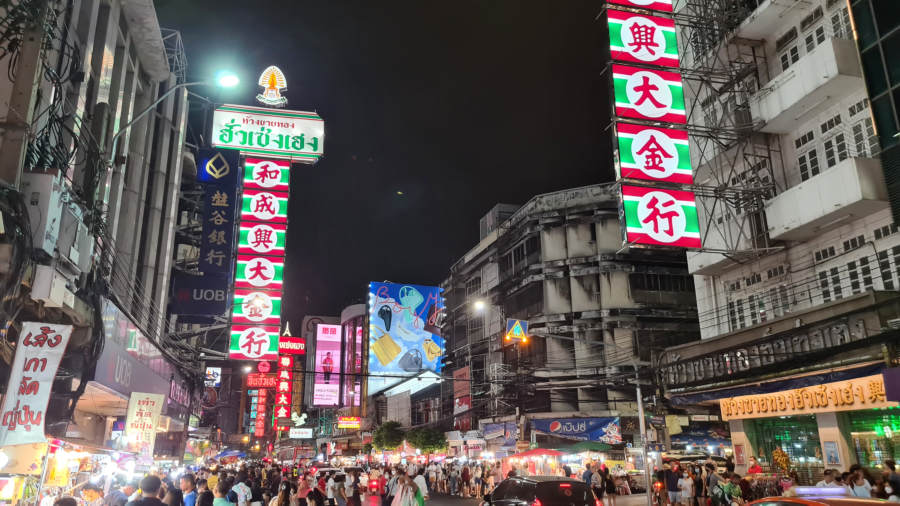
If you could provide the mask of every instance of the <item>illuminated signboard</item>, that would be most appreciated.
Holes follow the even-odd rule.
[[[268,66],[261,74],[258,80],[258,85],[263,88],[262,93],[258,94],[256,98],[262,104],[273,107],[282,107],[287,104],[287,100],[281,93],[287,89],[287,81],[282,71],[276,66]]]
[[[693,184],[694,181],[690,155],[688,135],[687,131],[667,128],[651,127],[619,122],[615,124],[617,141],[617,173],[620,178],[683,184]]]
[[[237,260],[237,267],[235,281],[236,288],[262,289],[276,291],[281,291],[283,282],[283,277],[284,263],[283,259],[276,257],[269,257],[250,255],[238,255]]]
[[[286,231],[286,225],[273,223],[264,223],[246,222],[242,221],[239,227],[238,254],[258,254],[282,257],[285,253]]]
[[[240,323],[265,326],[280,326],[281,318],[281,292],[239,288],[234,290],[234,303],[232,313],[232,323]]]
[[[221,367],[207,367],[205,372],[205,376],[204,385],[208,387],[218,388],[221,384],[221,378],[222,372]]]
[[[270,223],[286,223],[287,219],[288,197],[287,193],[258,190],[245,189],[243,193],[242,200],[241,215],[243,220],[260,221]]]
[[[275,399],[274,416],[276,420],[276,427],[278,418],[285,418],[290,416],[291,403],[293,386],[293,357],[289,355],[279,356],[278,363],[277,384],[275,390]]]
[[[677,68],[679,64],[679,58],[676,37],[675,24],[672,19],[648,15],[644,15],[609,9],[607,15],[610,39],[610,53],[613,60],[637,63],[650,64]]]
[[[279,341],[279,355],[302,355],[306,353],[306,342],[305,338],[282,335]]]
[[[289,437],[293,439],[309,439],[313,438],[313,428],[295,428],[290,428]]]
[[[216,108],[213,114],[211,143],[213,147],[239,150],[247,156],[257,156],[289,159],[299,163],[315,163],[324,153],[324,120],[314,112],[275,110],[266,108],[227,104]]]
[[[622,192],[626,242],[632,244],[671,246],[690,248],[701,248],[701,242],[695,196],[693,192],[649,187],[622,185]]]
[[[612,68],[615,108],[615,115],[621,118],[629,118],[681,124],[686,123],[686,112],[683,93],[683,85],[681,75],[675,72],[613,64]]]
[[[269,160],[247,157],[244,161],[244,170],[242,184],[244,189],[253,189],[286,192],[289,192],[290,170],[290,163],[285,160]]]
[[[608,3],[613,4],[630,7],[666,12],[673,12],[673,0],[606,0]]]
[[[247,388],[272,389],[276,387],[277,380],[275,374],[251,373],[246,375],[247,381]]]
[[[339,402],[341,355],[341,325],[318,324],[316,331],[315,360],[314,365],[313,406],[337,406]]]
[[[440,327],[444,309],[444,301],[439,287],[373,282],[369,284],[369,367],[368,390],[370,396],[423,370],[440,372],[442,367],[441,359],[444,353],[444,343]]]
[[[229,351],[229,358],[237,360],[276,360],[278,355],[278,337],[279,327],[271,327],[250,325],[234,324],[231,327],[231,337]]]
[[[359,429],[361,426],[361,417],[343,416],[339,416],[337,422],[337,428],[342,429]]]

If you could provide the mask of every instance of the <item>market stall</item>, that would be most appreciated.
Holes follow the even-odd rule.
[[[504,476],[511,470],[515,469],[517,475],[558,475],[562,473],[561,459],[563,452],[550,449],[536,448],[502,458],[502,472]]]

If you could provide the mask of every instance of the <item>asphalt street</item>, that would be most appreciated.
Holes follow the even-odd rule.
[[[474,498],[462,498],[457,496],[453,496],[441,494],[433,494],[426,503],[426,506],[478,506],[481,502]],[[381,506],[381,502],[379,496],[368,496],[366,506]]]

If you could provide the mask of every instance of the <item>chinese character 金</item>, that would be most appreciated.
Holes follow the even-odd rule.
[[[642,155],[646,153],[644,169],[648,170],[665,171],[665,169],[662,164],[664,158],[672,158],[672,155],[663,149],[653,135],[650,135],[649,139],[640,150],[635,154]]]

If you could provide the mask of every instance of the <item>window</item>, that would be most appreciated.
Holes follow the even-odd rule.
[[[756,310],[756,296],[751,294],[748,298],[748,307],[750,314],[751,325],[756,325],[759,321],[758,314]]]
[[[738,327],[743,329],[746,325],[744,305],[743,300],[739,298],[736,302],[738,322]]]
[[[745,281],[745,285],[749,287],[757,283],[761,282],[761,276],[759,273],[755,273],[744,279],[746,280]]]
[[[823,248],[815,253],[815,257],[816,263],[823,261],[827,259],[836,255],[835,249],[832,245],[832,247]]]
[[[801,22],[801,30],[807,30],[812,26],[818,21],[823,18],[824,13],[821,7],[817,7],[812,13],[804,18]]]
[[[770,303],[773,308],[773,312],[776,317],[782,316],[789,312],[789,303],[787,287],[783,285],[782,286],[769,288],[769,299]]]
[[[865,239],[863,234],[858,236],[850,239],[843,242],[843,248],[844,252],[850,251],[857,248],[862,247],[865,243]]]
[[[860,101],[850,106],[848,109],[849,114],[851,117],[864,111],[868,108],[868,100],[869,99],[865,98]]]
[[[784,275],[784,265],[780,265],[767,270],[767,279],[771,279],[771,278]]]
[[[891,269],[889,253],[888,251],[882,251],[878,253],[878,259],[879,267],[883,284],[885,290],[894,290],[893,274]]]
[[[805,45],[807,53],[811,52],[817,45],[822,43],[825,39],[825,31],[824,26],[820,25],[812,32],[805,36]]]
[[[798,34],[796,27],[793,27],[784,34],[777,39],[775,48],[777,52],[779,52],[787,47],[791,42],[797,38]]]
[[[798,156],[798,164],[801,180],[801,181],[805,181],[814,176],[819,174],[820,170],[816,149],[814,148]]]
[[[791,64],[796,63],[799,59],[799,53],[797,45],[793,45],[780,55],[782,70],[787,70]]]
[[[823,271],[818,273],[823,300],[825,302],[829,302],[833,300],[837,300],[842,298],[842,289],[839,269],[835,267],[827,271]]]
[[[838,114],[824,122],[820,126],[822,135],[824,134],[841,124],[841,118],[840,114]]]
[[[856,155],[860,157],[873,157],[877,155],[879,151],[879,147],[878,140],[875,134],[871,118],[864,118],[863,120],[856,123],[852,126],[853,140],[856,151]]]
[[[795,148],[799,149],[810,142],[814,140],[814,131],[810,130],[803,135],[795,139]]]
[[[736,308],[735,303],[732,301],[728,303],[728,314],[730,326],[730,330],[736,330],[737,326],[736,321],[737,321],[736,316]]]
[[[468,280],[466,284],[466,295],[468,296],[477,295],[481,293],[481,279],[479,275]]]
[[[852,29],[849,14],[847,7],[844,7],[834,12],[831,16],[831,24],[833,33],[835,38],[852,39]]]
[[[892,223],[891,225],[886,225],[874,230],[874,235],[876,240],[886,237],[895,233],[900,229],[896,224]]]
[[[843,161],[848,157],[846,141],[843,133],[839,133],[830,139],[826,140],[824,144],[826,161],[828,167],[830,168],[836,165],[839,161]]]

